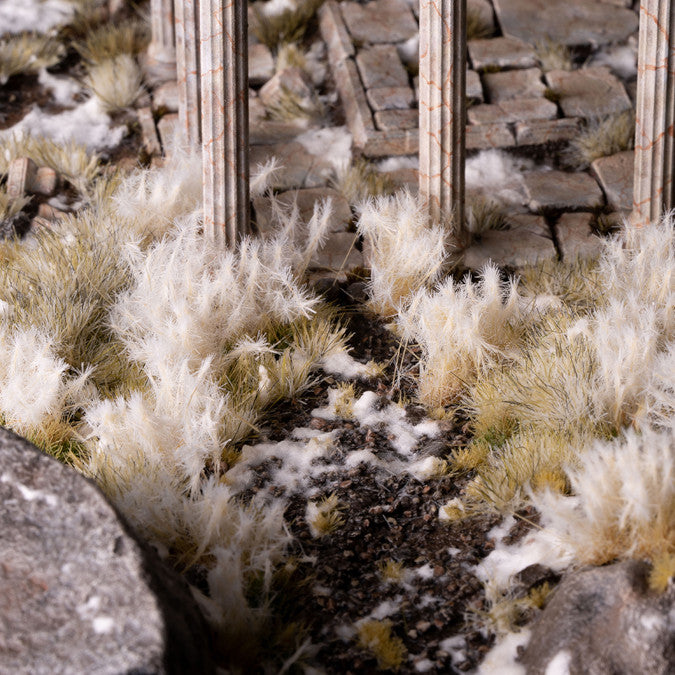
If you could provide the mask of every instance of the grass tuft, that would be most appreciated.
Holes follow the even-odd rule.
[[[41,69],[55,65],[65,57],[66,51],[62,44],[52,38],[30,34],[23,34],[19,36],[8,36],[0,39],[0,85],[5,85],[10,77],[19,74],[35,74]]]
[[[134,58],[128,54],[123,54],[101,62],[90,67],[86,80],[87,85],[91,91],[102,103],[106,111],[113,112],[131,107],[134,103],[144,92],[142,73]]]
[[[360,622],[357,626],[358,643],[359,647],[371,653],[377,659],[377,666],[379,670],[391,670],[395,672],[399,669],[407,655],[407,651],[401,639],[392,633],[392,622],[386,619],[382,620],[368,619]]]
[[[574,64],[571,51],[567,46],[549,39],[535,43],[535,55],[543,71],[547,72],[555,70],[563,70],[570,71],[574,69]]]
[[[280,14],[268,15],[257,4],[253,4],[254,20],[251,27],[253,33],[258,40],[275,52],[284,44],[300,42],[305,35],[316,13],[325,0],[298,0],[296,8],[283,10]]]
[[[150,38],[147,24],[137,19],[124,21],[118,24],[107,23],[97,27],[89,32],[83,40],[75,42],[73,46],[87,63],[91,65],[101,65],[105,62],[113,60],[117,57],[123,55],[135,56],[141,52],[147,47]]]
[[[596,159],[632,149],[634,145],[635,124],[633,111],[626,111],[603,119],[590,121],[577,137],[571,141],[567,157],[569,163],[576,168],[581,169],[587,167]]]

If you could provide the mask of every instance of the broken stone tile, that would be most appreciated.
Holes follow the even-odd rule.
[[[564,261],[570,262],[578,258],[586,259],[598,257],[602,249],[602,239],[594,233],[591,227],[592,214],[586,213],[563,213],[559,219],[555,227],[558,244]]]
[[[375,0],[364,5],[354,2],[343,2],[340,6],[345,24],[354,41],[358,44],[369,44],[401,42],[410,38],[418,32],[418,26],[409,5],[403,0]]]
[[[408,85],[408,75],[398,55],[396,48],[392,45],[377,45],[360,50],[356,56],[356,62],[364,85],[366,89],[382,87],[404,87]]]
[[[609,205],[618,211],[630,211],[633,207],[634,154],[632,150],[615,154],[611,156],[599,158],[592,162],[591,169],[603,188]]]
[[[168,112],[178,112],[178,89],[176,81],[168,81],[156,88],[153,92],[153,104],[155,109],[159,109],[161,108]]]
[[[414,102],[414,93],[408,85],[407,87],[380,87],[367,90],[366,95],[371,107],[376,111],[387,110],[401,110],[410,109]]]
[[[560,210],[564,209],[574,210],[592,209],[604,203],[602,191],[595,180],[586,173],[571,173],[559,171],[542,171],[526,173],[523,177],[529,201],[528,207],[533,211],[543,209]]]
[[[29,192],[45,196],[53,196],[56,192],[59,181],[59,177],[56,171],[50,167],[41,167],[38,168],[32,181],[28,187]]]
[[[281,170],[276,172],[272,178],[270,188],[277,190],[288,190],[296,188],[303,188],[320,187],[325,185],[333,169],[330,159],[326,157],[318,157],[309,153],[303,145],[296,141],[285,142],[272,145],[262,145],[252,146],[249,153],[250,165],[262,164],[272,157],[276,157]]]
[[[27,157],[13,159],[8,168],[7,185],[7,194],[9,198],[14,199],[21,197],[27,194],[31,185],[34,183],[38,168],[34,161]]]
[[[389,110],[379,111],[374,114],[374,117],[377,128],[385,131],[403,129],[413,129],[418,127],[419,114],[416,109],[410,109],[406,110]]]
[[[537,67],[529,69],[515,70],[492,73],[484,73],[482,77],[487,100],[492,103],[496,103],[510,99],[542,97],[546,88],[541,79],[541,72]]]
[[[481,23],[489,33],[490,35],[494,34],[495,30],[494,14],[491,4],[486,0],[467,0],[467,14],[470,13],[480,19]]]
[[[171,114],[165,115],[157,122],[157,129],[165,155],[170,154],[175,145],[176,134],[179,127],[179,121],[178,114],[173,113]]]
[[[498,148],[513,147],[515,144],[515,139],[508,125],[503,122],[498,124],[470,125],[466,127],[465,142],[467,150],[483,150],[493,148]]]
[[[367,141],[362,150],[365,157],[376,158],[415,154],[419,152],[419,136],[418,129],[397,129],[399,130],[381,131],[377,131],[369,134]]]
[[[334,0],[329,0],[321,6],[318,13],[319,17],[319,26],[322,37],[327,46],[328,54],[330,63],[336,64],[354,55],[354,47],[343,20],[342,14],[338,5]]]
[[[273,57],[269,48],[262,43],[248,44],[248,68],[249,84],[252,86],[260,86],[269,80],[275,74],[275,66]]]
[[[506,230],[490,230],[481,234],[480,239],[476,241],[464,251],[463,258],[464,266],[471,269],[479,269],[491,260],[500,267],[519,268],[549,260],[556,260],[557,254],[549,230],[543,217],[534,215],[523,214],[509,217],[510,229]]]
[[[335,65],[333,71],[336,84],[344,110],[348,125],[353,137],[355,147],[364,148],[368,141],[370,134],[374,129],[374,123],[358,73],[356,65],[352,59],[347,59]]]
[[[596,46],[623,41],[638,28],[638,18],[636,13],[630,10],[621,8],[609,8],[601,2],[594,0],[565,0],[565,2],[551,2],[551,0],[493,0],[496,15],[504,35],[517,38],[534,45],[545,36],[550,40],[570,46],[581,45],[589,45]]]
[[[565,116],[570,117],[599,118],[618,113],[631,108],[631,102],[620,80],[603,67],[591,67],[573,71],[554,70],[546,74],[546,79],[549,85],[560,97],[559,104]]]
[[[470,107],[466,113],[470,124],[515,123],[523,120],[548,120],[555,119],[557,115],[557,105],[543,98],[530,98],[509,100],[496,104],[485,104]]]
[[[295,203],[297,206],[301,223],[306,224],[312,217],[316,203],[330,199],[332,204],[332,212],[328,227],[328,232],[345,232],[352,219],[351,209],[346,199],[339,193],[331,188],[320,188],[292,190],[278,194],[275,198],[279,205],[285,210],[290,211]],[[271,200],[268,196],[255,197],[253,201],[256,214],[256,222],[260,233],[264,238],[273,233],[275,225]]]
[[[142,146],[149,155],[157,155],[161,154],[161,148],[152,111],[149,107],[137,109],[137,115],[141,130]]]
[[[482,85],[478,73],[472,70],[467,70],[466,75],[466,98],[469,100],[483,102],[484,99]]]
[[[478,70],[486,68],[531,68],[536,67],[537,63],[533,47],[517,38],[507,37],[498,37],[493,39],[470,40],[468,44],[468,51],[473,68]]]
[[[346,271],[364,266],[364,260],[361,251],[356,248],[359,236],[353,233],[341,232],[337,232],[329,234],[324,245],[314,256],[311,261],[309,267],[315,269],[320,269],[324,268],[333,270]]]
[[[517,122],[515,126],[517,146],[540,145],[550,143],[565,142],[570,140],[578,135],[580,126],[580,121],[576,118],[564,118],[552,120],[537,120]]]

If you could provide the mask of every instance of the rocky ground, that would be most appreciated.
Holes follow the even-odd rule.
[[[273,53],[251,34],[250,52],[251,165],[276,157],[284,168],[272,182],[278,199],[310,213],[316,200],[331,196],[335,207],[330,237],[313,263],[312,281],[344,315],[355,359],[383,363],[383,373],[369,379],[329,373],[303,398],[277,407],[250,447],[267,447],[243,462],[249,471],[242,501],[260,493],[287,500],[285,515],[293,538],[292,559],[279,583],[277,618],[293,629],[268,648],[291,654],[290,645],[305,644],[296,659],[311,672],[370,673],[379,668],[410,672],[466,672],[477,668],[494,642],[494,619],[476,566],[497,546],[519,542],[536,523],[536,514],[528,509],[505,521],[490,512],[449,524],[439,519],[439,508],[460,493],[467,475],[423,476],[411,465],[429,458],[444,459],[468,441],[460,414],[453,421],[431,422],[414,402],[412,381],[393,382],[400,347],[381,321],[364,310],[368,257],[355,231],[353,206],[335,187],[334,178],[343,163],[361,155],[377,165],[395,186],[414,189],[417,142],[416,9],[407,0],[326,1],[303,41],[308,66],[305,73],[291,67],[276,69]],[[505,203],[506,227],[484,232],[465,253],[464,265],[478,267],[489,258],[510,269],[548,259],[568,259],[597,252],[597,233],[607,227],[604,216],[626,213],[632,202],[632,151],[594,160],[590,166],[573,172],[565,161],[567,146],[586,122],[631,109],[635,94],[636,9],[629,0],[573,0],[545,6],[535,0],[469,0],[470,11],[484,20],[486,35],[469,41],[467,79],[469,164],[481,151],[501,149],[522,163]],[[162,163],[172,147],[177,117],[177,87],[171,82],[154,83],[134,109],[114,116],[112,124],[128,128],[123,141],[106,150],[106,162],[126,168]],[[0,130],[10,129],[36,104],[54,115],[63,110],[34,75],[13,77],[0,92]],[[74,196],[64,191],[56,207],[52,201],[59,189],[36,188],[19,177],[15,190],[37,194],[27,214],[34,227],[55,227],[61,211],[71,209]],[[371,401],[370,416],[321,414],[341,381],[353,382],[356,401]],[[288,479],[287,442],[322,443],[316,464],[325,468]],[[544,38],[570,47],[574,70],[543,69],[534,47]],[[536,564],[520,572],[511,601],[559,580],[553,571]],[[308,505],[335,496],[334,523],[322,537],[311,530]],[[315,111],[296,120],[276,114],[283,91],[290,88]],[[255,225],[262,236],[274,228],[267,198],[254,201]],[[384,413],[401,400],[407,415],[395,428]],[[72,54],[52,74],[78,74],[79,60]],[[474,162],[469,191],[481,192],[482,165]],[[517,620],[527,624],[539,610],[530,606]],[[397,445],[405,432],[414,440],[407,451]],[[384,632],[374,637],[365,632],[370,621]],[[374,461],[355,461],[365,450]]]

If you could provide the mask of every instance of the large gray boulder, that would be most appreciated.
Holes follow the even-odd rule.
[[[557,587],[548,604],[535,624],[529,644],[519,658],[529,675],[544,675],[549,672],[567,672],[571,675],[598,675],[617,674],[664,675],[675,672],[675,587],[671,584],[665,593],[650,592],[647,582],[648,564],[638,561],[628,561],[612,565],[581,570],[569,576]]]
[[[98,674],[214,673],[208,629],[184,581],[172,570],[165,566],[152,549],[139,542],[95,484],[45,454],[27,441],[0,426],[0,673],[47,675],[66,673]]]

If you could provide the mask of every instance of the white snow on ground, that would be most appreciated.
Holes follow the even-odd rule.
[[[563,649],[557,653],[554,657],[547,665],[545,675],[569,675],[570,671],[571,654]]]
[[[74,5],[66,0],[0,0],[0,34],[19,33],[26,31],[41,33],[48,33],[53,29],[69,22],[74,13]]]
[[[376,166],[377,170],[381,172],[392,172],[401,169],[419,169],[419,160],[418,156],[401,156],[399,157],[392,157],[379,161]]]
[[[65,106],[72,106],[76,104],[75,97],[80,94],[83,90],[82,86],[73,78],[56,76],[51,74],[44,68],[39,71],[38,82],[50,91],[53,99],[57,104]]]
[[[602,48],[595,54],[591,60],[589,65],[594,66],[607,66],[617,75],[625,79],[629,79],[637,75],[637,45],[610,45]]]
[[[500,150],[493,149],[484,151],[473,157],[467,159],[465,166],[465,180],[467,190],[479,190],[489,197],[505,204],[525,204],[527,200],[523,177],[523,173],[534,170],[535,166],[531,160],[513,157]]]
[[[462,635],[455,635],[455,636],[442,640],[439,644],[439,648],[450,655],[452,664],[456,665],[462,662],[466,659],[466,638]]]
[[[351,151],[352,141],[352,136],[345,126],[311,129],[297,136],[295,140],[303,145],[306,151],[315,156],[327,159],[335,169],[350,165],[352,155]]]
[[[525,667],[517,663],[518,647],[522,646],[526,646],[530,638],[531,632],[529,629],[524,629],[517,633],[509,633],[497,642],[497,643],[488,653],[483,661],[479,666],[477,671],[478,675],[525,675],[526,671]]]
[[[70,110],[54,115],[47,114],[36,106],[20,121],[12,127],[0,132],[0,138],[7,137],[16,134],[48,137],[59,143],[67,143],[71,141],[84,145],[90,150],[99,150],[112,148],[118,145],[126,134],[126,127],[122,125],[115,127],[111,127],[111,119],[103,110],[97,98],[93,97]]]
[[[268,17],[278,16],[288,10],[294,10],[298,7],[296,0],[269,0],[266,2],[257,2],[256,7],[260,9],[263,14]]]
[[[322,369],[327,373],[340,376],[345,379],[370,378],[376,374],[375,367],[373,364],[364,364],[358,361],[344,351],[333,353],[328,355],[322,359],[321,364]]]

